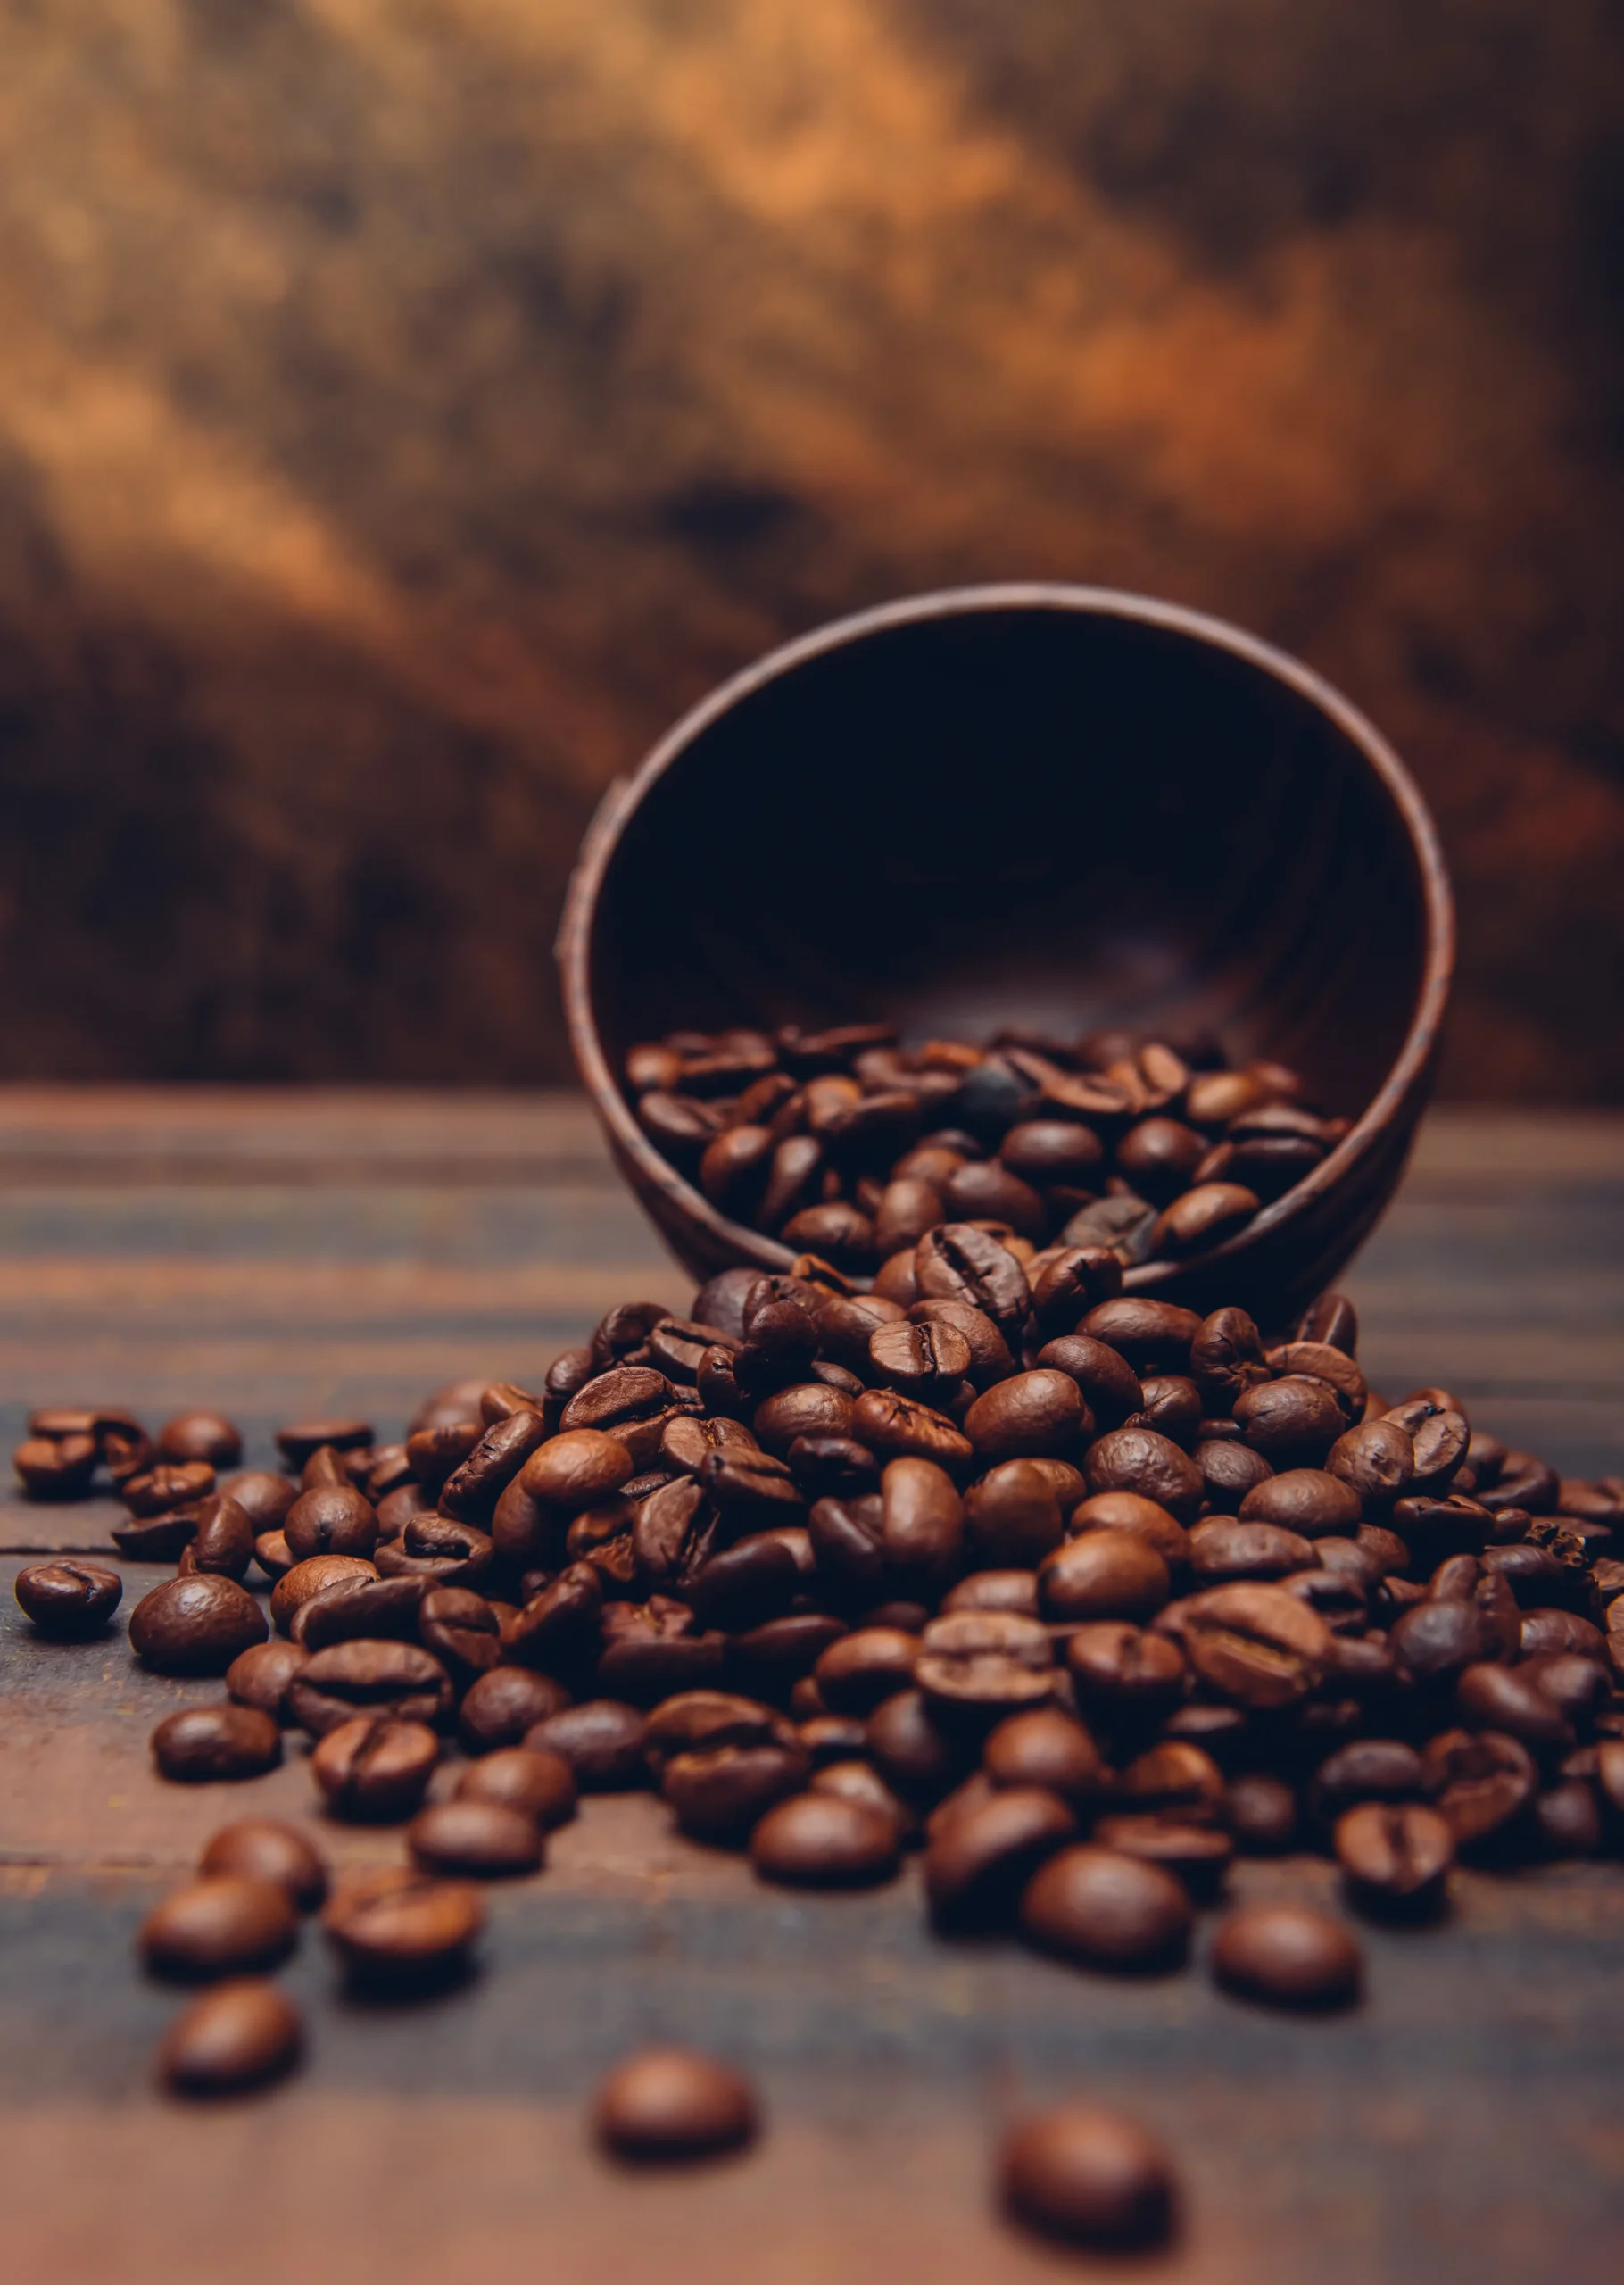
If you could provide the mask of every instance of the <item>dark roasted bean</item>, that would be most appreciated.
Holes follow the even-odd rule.
[[[741,2074],[703,2055],[672,2048],[647,2049],[617,2066],[601,2085],[593,2104],[594,2131],[600,2143],[614,2156],[642,2164],[690,2162],[742,2148],[754,2138],[758,2127],[758,2107],[750,2082]]]
[[[81,1641],[102,1633],[121,1598],[122,1582],[119,1574],[101,1566],[69,1557],[26,1566],[18,1573],[14,1585],[15,1599],[40,1634],[52,1641]]]
[[[174,1890],[149,1913],[139,1930],[138,1947],[145,1965],[152,1973],[178,1980],[208,1980],[274,1966],[293,1949],[298,1936],[298,1915],[283,1885],[232,1873],[202,1876]]]
[[[1363,1954],[1356,1940],[1341,1923],[1318,1910],[1299,1905],[1259,1903],[1239,1907],[1224,1920],[1214,1939],[1212,1957],[1214,1974],[1224,1987],[1247,1998],[1291,2008],[1324,2009],[1346,2005],[1359,1995],[1363,1972]]]
[[[165,1717],[153,1731],[150,1743],[159,1774],[172,1781],[192,1782],[243,1779],[261,1774],[281,1760],[281,1735],[276,1720],[269,1714],[239,1703],[186,1708]]]
[[[560,1708],[544,1716],[531,1728],[522,1741],[528,1749],[558,1754],[570,1767],[577,1787],[582,1792],[619,1791],[644,1786],[650,1780],[644,1749],[647,1719],[639,1709],[621,1702],[600,1699]]]
[[[1435,1809],[1418,1802],[1370,1802],[1349,1808],[1336,1822],[1333,1846],[1351,1896],[1369,1911],[1421,1915],[1436,1909],[1443,1899],[1455,1850],[1450,1824]]]
[[[221,1674],[242,1650],[265,1639],[269,1630],[264,1614],[251,1595],[236,1582],[214,1573],[169,1581],[151,1590],[132,1611],[128,1626],[131,1647],[145,1666],[167,1674]]]
[[[434,1983],[460,1967],[484,1922],[484,1909],[476,1890],[464,1882],[442,1880],[410,1867],[388,1867],[349,1875],[336,1885],[322,1914],[323,1931],[352,1977],[360,1984],[394,1990]]]
[[[419,1721],[394,1718],[387,1715],[367,1715],[343,1721],[322,1735],[311,1757],[311,1768],[328,1810],[337,1817],[363,1822],[396,1822],[411,1815],[420,1804],[440,1753],[434,1732]]]
[[[249,1817],[220,1827],[208,1842],[198,1862],[198,1872],[205,1875],[231,1874],[282,1887],[297,1911],[312,1911],[326,1896],[327,1882],[326,1864],[312,1842],[300,1828],[277,1819]]]
[[[195,1999],[170,2026],[159,2048],[156,2069],[161,2081],[171,2092],[194,2097],[231,2093],[278,2078],[296,2063],[303,2043],[302,2022],[295,2006],[274,1983],[259,1979],[244,1978],[226,1981]]]
[[[287,1641],[273,1640],[251,1645],[232,1661],[224,1674],[228,1691],[233,1701],[264,1712],[281,1724],[291,1721],[291,1711],[286,1703],[286,1692],[293,1677],[307,1663],[310,1653]]]
[[[999,2156],[998,2182],[1001,2202],[1015,2219],[1047,2238],[1101,2249],[1137,2249],[1158,2244],[1169,2235],[1175,2202],[1171,2166],[1159,2143],[1138,2123],[1114,2112],[1075,2104],[1044,2111],[1018,2123],[1005,2140]]]
[[[1020,1902],[1020,1925],[1030,1940],[1048,1951],[1098,1968],[1140,1970],[1173,1965],[1184,1957],[1192,1924],[1190,1900],[1181,1882],[1160,1865],[1102,1848],[1074,1844],[1050,1857],[1029,1882]]]
[[[750,1837],[750,1860],[759,1878],[787,1885],[821,1887],[867,1886],[892,1877],[899,1862],[897,1820],[881,1807],[824,1788],[782,1800],[763,1816]]]
[[[924,1868],[927,1899],[934,1923],[944,1931],[962,1932],[994,1925],[1010,1918],[1036,1866],[1074,1837],[1078,1827],[1073,1808],[1057,1794],[1043,1787],[1024,1785],[988,1791],[944,1807],[932,1821]]]
[[[558,1751],[526,1746],[500,1747],[463,1770],[455,1789],[455,1800],[496,1803],[524,1814],[545,1831],[568,1822],[576,1813],[577,1787],[571,1766]]]

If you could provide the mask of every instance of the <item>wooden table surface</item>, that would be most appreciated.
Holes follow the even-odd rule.
[[[178,2003],[134,1972],[129,1940],[142,1912],[228,1815],[310,1808],[302,1756],[247,1787],[179,1790],[152,1776],[145,1741],[161,1712],[219,1691],[142,1674],[122,1637],[65,1650],[35,1643],[7,1595],[0,1629],[0,2205],[12,2275],[30,2285],[245,2285],[559,2280],[559,2285],[865,2285],[871,2280],[998,2285],[1091,2266],[1016,2239],[988,2211],[988,2156],[998,2123],[1029,2098],[1074,2090],[1135,2108],[1167,2135],[1189,2191],[1182,2241],[1135,2274],[1235,2283],[1615,2285],[1624,2217],[1624,1870],[1602,1864],[1462,1882],[1453,1922],[1425,1934],[1369,1933],[1370,1997],[1339,2022],[1280,2020],[1219,1996],[1201,1972],[1135,1983],[1069,1972],[1004,1944],[943,1945],[924,1931],[914,1872],[875,1896],[804,1899],[758,1888],[738,1862],[675,1840],[651,1799],[590,1801],[537,1880],[493,1892],[483,1973],[468,1988],[413,2008],[372,2009],[342,1999],[318,1938],[307,1938],[287,1979],[309,2009],[310,2067],[272,2095],[199,2114],[162,2101],[146,2083],[151,2046]],[[34,1401],[121,1397],[152,1416],[195,1400],[233,1411],[261,1458],[278,1417],[360,1408],[391,1430],[431,1384],[473,1372],[526,1381],[614,1299],[687,1295],[611,1173],[574,1099],[0,1090],[0,1379],[8,1434]],[[1348,1281],[1363,1309],[1366,1368],[1383,1388],[1441,1379],[1469,1400],[1474,1418],[1583,1474],[1624,1470],[1624,1119],[1436,1115],[1399,1201]],[[611,2058],[651,2036],[701,2040],[759,2074],[772,2125],[756,2155],[687,2178],[629,2179],[601,2165],[583,2137],[583,2103]],[[0,1569],[46,1546],[105,1550],[112,1506],[0,1507]],[[1329,1892],[1327,1868],[1306,1860],[1239,1869],[1238,1891]],[[395,1861],[398,1835],[327,1831],[338,1859]],[[131,1566],[125,1607],[162,1574]]]

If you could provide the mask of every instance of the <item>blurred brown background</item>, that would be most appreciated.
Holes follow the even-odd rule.
[[[0,34],[0,1076],[537,1081],[568,1074],[549,953],[563,876],[597,790],[712,680],[831,613],[935,583],[1033,575],[1123,583],[1216,609],[1301,652],[1370,710],[1412,760],[1438,813],[1461,889],[1465,955],[1446,1080],[1457,1096],[1624,1101],[1624,8],[1599,0],[13,0]]]

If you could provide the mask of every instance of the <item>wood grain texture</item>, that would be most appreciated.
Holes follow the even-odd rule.
[[[1004,1944],[943,1944],[924,1932],[914,1872],[871,1897],[800,1897],[759,1889],[738,1860],[683,1841],[651,1798],[590,1801],[535,1879],[494,1890],[478,1977],[417,2009],[347,2001],[314,1934],[286,1973],[311,2024],[307,2072],[265,2098],[180,2115],[147,2085],[151,2048],[178,2002],[136,1973],[129,1950],[141,1915],[220,1822],[254,1808],[309,1816],[314,1792],[296,1741],[281,1768],[241,1788],[168,1787],[152,1774],[145,1740],[159,1716],[219,1687],[146,1675],[128,1654],[127,1609],[159,1568],[128,1565],[125,1608],[104,1642],[51,1649],[33,1640],[8,1591],[25,1547],[103,1544],[113,1503],[0,1506],[0,2198],[9,2274],[66,2285],[281,2285],[295,2275],[364,2285],[526,2284],[539,2273],[576,2285],[1030,2285],[1081,2271],[998,2225],[987,2195],[991,2138],[1023,2104],[1077,2090],[1139,2111],[1170,2139],[1188,2194],[1183,2243],[1133,2273],[1181,2285],[1426,2285],[1467,2274],[1482,2285],[1612,2285],[1624,2212],[1624,1872],[1612,1865],[1463,1881],[1452,1924],[1429,1933],[1370,1932],[1371,1997],[1346,2020],[1279,2019],[1217,1993],[1203,1972],[1139,1983],[1074,1973]],[[330,1403],[396,1426],[424,1387],[471,1369],[521,1375],[634,1289],[684,1299],[573,1098],[443,1103],[419,1097],[0,1090],[0,1364],[10,1432],[28,1400],[120,1392],[152,1412],[203,1398],[240,1414],[259,1458],[278,1417]],[[1389,1387],[1443,1374],[1491,1426],[1517,1430],[1569,1468],[1624,1467],[1624,1137],[1619,1122],[1431,1115],[1402,1197],[1355,1272],[1368,1366]],[[771,2123],[758,2154],[690,2178],[626,2178],[586,2147],[582,2109],[600,2072],[650,2037],[709,2044],[759,2076]],[[1239,1868],[1239,1894],[1331,1895],[1329,1868],[1299,1859]],[[316,1824],[339,1862],[393,1861],[399,1838]]]
[[[708,685],[787,635],[885,596],[966,579],[1033,576],[1114,582],[1215,609],[1297,650],[1358,698],[1413,760],[1439,816],[1462,893],[1466,960],[1445,1080],[1459,1093],[1619,1101],[1624,1067],[1612,1003],[1624,946],[1624,686],[1618,656],[1623,35],[1607,0],[1438,0],[1421,21],[1398,0],[696,0],[547,1],[60,0],[0,22],[0,1058],[35,1075],[528,1080],[568,1073],[547,955],[568,862],[596,793]]]

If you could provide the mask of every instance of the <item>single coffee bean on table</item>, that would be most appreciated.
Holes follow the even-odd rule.
[[[186,1708],[165,1717],[153,1731],[150,1745],[159,1774],[174,1782],[198,1782],[242,1780],[264,1774],[281,1761],[281,1732],[271,1715],[244,1705],[229,1704]]]
[[[998,2181],[1002,2203],[1013,2218],[1047,2238],[1101,2250],[1147,2248],[1165,2240],[1175,2221],[1175,2188],[1171,2165],[1160,2143],[1137,2122],[1111,2110],[1075,2103],[1033,2114],[1008,2130],[998,2155]]]
[[[303,2022],[294,2003],[276,1984],[256,1978],[233,1978],[196,1998],[171,2023],[159,2047],[156,2067],[159,2081],[173,2093],[192,2097],[221,2096],[265,2084],[286,2073],[298,2062],[303,2048]]]
[[[201,1874],[231,1874],[281,1886],[300,1912],[314,1910],[325,1899],[328,1875],[324,1859],[312,1840],[300,1828],[278,1818],[246,1817],[220,1827],[208,1841],[197,1864]]]
[[[172,1892],[148,1914],[139,1932],[138,1947],[145,1964],[154,1973],[178,1979],[202,1980],[271,1967],[286,1956],[297,1940],[299,1917],[286,1889],[280,1883],[236,1874],[203,1874]]]
[[[40,1635],[50,1641],[68,1641],[84,1640],[103,1633],[122,1596],[121,1575],[103,1566],[75,1558],[65,1558],[25,1566],[18,1574],[13,1589],[16,1600]]]
[[[753,2088],[744,2075],[705,2055],[677,2048],[651,2048],[630,2057],[609,2074],[598,2090],[592,2107],[593,2131],[601,2148],[620,2159],[649,2164],[689,2162],[741,2149],[757,2137],[760,2123],[759,2105]]]
[[[1259,1904],[1239,1907],[1222,1922],[1214,1939],[1212,1959],[1214,1976],[1228,1990],[1267,2004],[1308,2009],[1326,2009],[1346,2006],[1359,1997],[1363,1973],[1363,1954],[1356,1939],[1343,1924],[1318,1909],[1298,1904]]]

